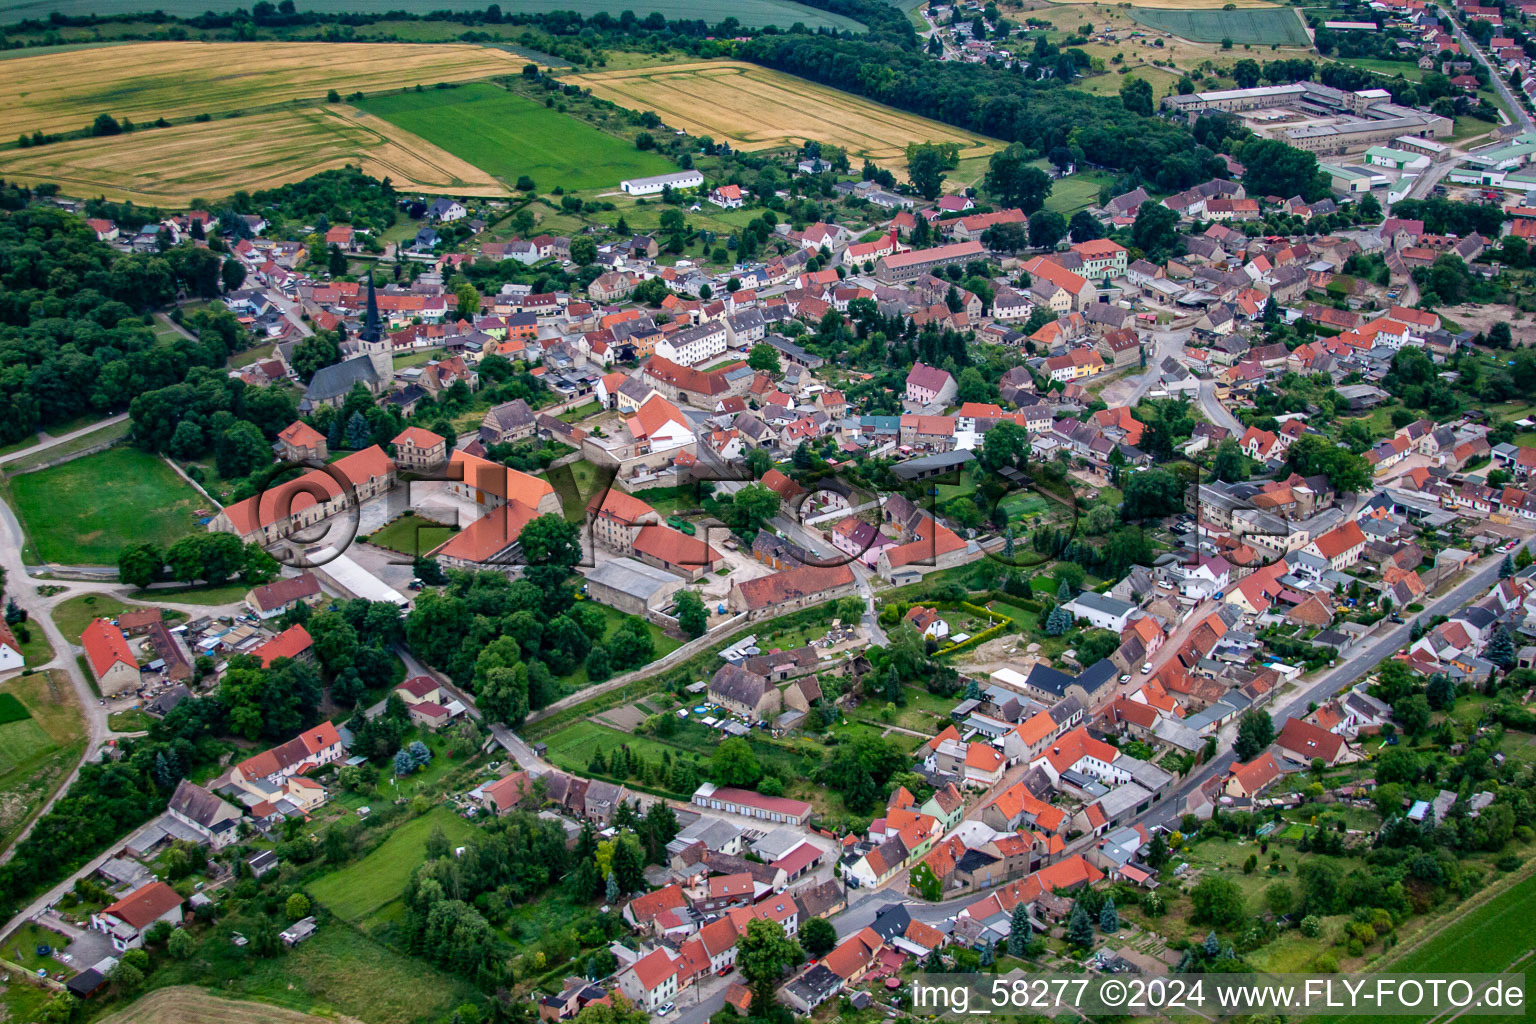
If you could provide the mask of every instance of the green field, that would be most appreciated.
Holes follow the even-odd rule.
[[[1385,972],[1428,977],[1434,972],[1497,973],[1509,971],[1523,972],[1525,964],[1516,965],[1517,961],[1527,960],[1536,942],[1536,929],[1532,929],[1530,906],[1536,895],[1536,875],[1530,875],[1474,908],[1453,910],[1454,919],[1436,934],[1400,957],[1394,957],[1376,969]],[[1479,1021],[1509,1021],[1525,1019],[1524,1015],[1478,1016]],[[1321,1016],[1308,1018],[1320,1024],[1333,1024],[1350,1018]],[[1394,1017],[1398,1021],[1409,1022],[1430,1019],[1430,1013],[1422,1016]]]
[[[638,151],[631,143],[488,83],[473,83],[452,89],[401,93],[364,99],[362,108],[511,183],[528,174],[541,189],[562,185],[566,190],[616,189],[621,179],[665,173],[676,169],[670,161],[656,153]]]
[[[411,872],[423,861],[427,839],[439,826],[451,840],[463,840],[473,834],[474,826],[444,808],[435,808],[430,812],[395,829],[388,839],[362,859],[309,885],[308,892],[334,915],[349,921],[359,921],[400,897]]]
[[[654,0],[638,3],[606,3],[601,0],[512,0],[501,5],[505,15],[570,10],[588,16],[605,11],[617,17],[623,10],[633,10],[641,19],[656,11],[669,20],[706,20],[712,25],[729,16],[749,27],[777,26],[786,29],[799,22],[812,29],[823,27],[861,32],[863,25],[852,19],[785,0],[744,0],[726,8],[699,0]],[[153,9],[175,17],[197,18],[206,12],[227,13],[250,6],[241,0],[171,0],[147,5],[141,0],[6,0],[0,3],[0,21],[6,24],[29,18],[45,18],[53,12],[74,16],[120,17]],[[300,10],[324,13],[355,13],[380,14],[395,11],[424,15],[439,11],[483,11],[484,0],[304,0]]]
[[[116,598],[105,594],[90,593],[81,595],[64,600],[54,607],[50,617],[69,643],[78,643],[85,626],[95,618],[114,618],[130,607]]]
[[[1251,8],[1227,10],[1196,10],[1129,7],[1124,12],[1138,23],[1196,42],[1216,43],[1228,38],[1237,44],[1310,46],[1310,39],[1297,11],[1289,8]]]
[[[0,846],[8,843],[41,802],[48,798],[76,764],[83,749],[84,724],[72,687],[61,670],[24,675],[7,684],[6,721],[0,728]]]
[[[29,543],[23,557],[64,565],[114,565],[120,549],[135,542],[152,542],[165,547],[199,528],[194,512],[211,504],[159,457],[128,447],[118,447],[50,468],[9,478],[9,488]]]

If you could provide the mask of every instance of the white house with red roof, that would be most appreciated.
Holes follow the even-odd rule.
[[[1316,538],[1302,550],[1308,553],[1327,560],[1331,569],[1340,571],[1356,563],[1364,552],[1366,538],[1358,523],[1353,520],[1349,520]]]
[[[108,935],[114,949],[120,953],[143,946],[144,934],[156,923],[163,920],[175,925],[181,923],[184,898],[163,881],[154,881],[137,889],[91,916],[91,929]]]
[[[618,978],[618,986],[621,992],[639,1007],[651,1012],[671,1001],[678,995],[679,970],[671,955],[664,949],[656,949],[621,972]]]
[[[740,186],[732,184],[718,186],[710,191],[708,195],[709,202],[722,208],[733,209],[741,208],[745,203],[745,196]]]
[[[252,805],[266,801],[285,811],[282,801],[287,801],[295,811],[307,813],[325,803],[327,797],[324,787],[306,776],[319,767],[340,760],[345,751],[336,727],[327,721],[305,730],[287,742],[256,754],[234,765],[230,770],[229,781],[246,793],[242,801]]]
[[[140,676],[139,665],[122,631],[107,620],[98,618],[90,622],[83,632],[81,639],[87,659],[103,695],[115,695],[138,687]]]

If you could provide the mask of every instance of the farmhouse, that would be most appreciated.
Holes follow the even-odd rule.
[[[121,630],[105,619],[95,619],[88,624],[81,639],[89,664],[103,694],[114,695],[137,688],[140,676],[138,664]]]
[[[731,588],[728,603],[733,612],[747,612],[751,619],[767,614],[776,615],[832,600],[851,593],[855,583],[852,571],[846,564],[833,567],[803,566],[784,570],[769,576],[735,583]]]
[[[266,620],[280,616],[300,604],[307,604],[317,600],[323,595],[317,577],[312,572],[304,572],[297,576],[280,579],[268,584],[255,587],[245,597],[245,607],[261,619]]]
[[[668,189],[676,191],[699,188],[704,184],[703,175],[696,169],[648,177],[622,180],[620,184],[621,190],[626,194],[638,196],[657,195]]]
[[[108,935],[114,949],[119,953],[143,946],[144,933],[157,922],[163,920],[178,925],[182,919],[183,897],[163,881],[154,881],[137,889],[91,916],[91,929]]]

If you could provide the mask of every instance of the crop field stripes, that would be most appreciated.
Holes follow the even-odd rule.
[[[903,161],[908,142],[958,142],[961,158],[989,153],[1002,145],[996,141],[779,72],[744,63],[718,62],[573,75],[563,79],[590,88],[596,96],[629,108],[657,113],[668,125],[695,134],[727,139],[737,148],[750,150],[797,144],[808,138],[844,147],[851,156],[892,164]]]
[[[1197,43],[1218,43],[1228,38],[1235,44],[1298,46],[1309,46],[1312,41],[1299,11],[1294,8],[1242,8],[1230,10],[1196,9],[1175,9],[1132,7],[1126,11],[1127,15],[1141,24]]]

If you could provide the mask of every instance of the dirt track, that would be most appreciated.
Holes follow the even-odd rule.
[[[364,1024],[354,1017],[320,1017],[262,1003],[224,999],[192,986],[173,986],[153,991],[121,1010],[103,1019],[100,1024]]]

